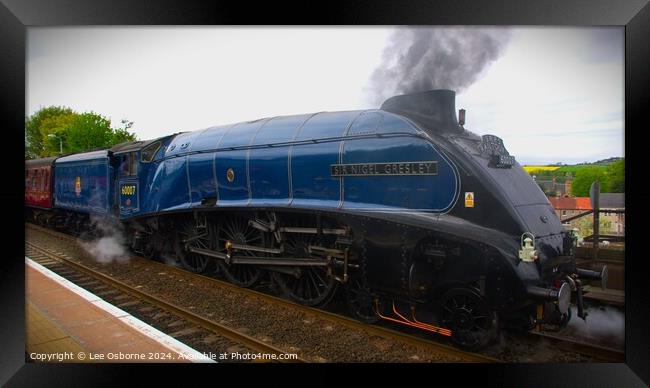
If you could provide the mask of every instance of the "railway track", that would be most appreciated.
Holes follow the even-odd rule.
[[[170,303],[156,296],[140,290],[103,273],[97,271],[73,260],[60,253],[54,252],[30,242],[26,241],[26,255],[34,261],[80,285],[87,285],[98,282],[108,287],[95,286],[94,289],[100,289],[99,296],[111,295],[112,301],[121,301],[116,305],[142,305],[139,310],[146,310],[150,316],[169,319],[171,314],[171,325],[177,335],[171,337],[183,337],[183,335],[196,334],[203,328],[203,337],[218,336],[224,337],[231,341],[255,352],[275,355],[277,360],[282,360],[288,352],[237,330],[205,318],[182,307]],[[306,362],[300,358],[295,358],[287,361],[294,362]],[[151,306],[156,306],[152,310]]]
[[[592,357],[597,360],[605,362],[624,362],[625,358],[625,354],[623,350],[615,349],[586,342],[576,339],[545,332],[540,332],[532,331],[531,334],[551,342],[552,346],[555,346],[563,350],[583,354]]]
[[[245,295],[259,299],[273,306],[279,306],[299,312],[315,316],[319,319],[385,339],[410,345],[430,352],[443,353],[448,356],[458,359],[462,362],[482,363],[489,362],[501,362],[498,359],[484,355],[466,352],[447,345],[383,327],[365,324],[348,317],[334,313],[297,304],[288,300],[251,289],[242,288],[212,277],[192,273],[176,267],[137,256],[130,258],[134,264],[138,261],[146,262],[147,265],[169,273],[175,273],[180,276],[193,278],[199,281],[207,282],[211,285],[241,295]],[[76,245],[77,238],[72,236],[30,224],[29,227],[59,239],[65,239]],[[170,305],[170,310],[182,314],[190,314],[199,322],[203,322],[207,325],[216,324],[178,306]],[[65,258],[65,262],[96,274],[96,271],[73,260]],[[252,346],[256,346],[254,337],[244,335],[244,339]],[[114,279],[110,279],[109,282],[115,282],[121,287],[132,289],[132,287]],[[154,295],[145,294],[145,298],[157,299]],[[279,348],[265,352],[283,352]],[[239,341],[239,334],[232,334],[236,341]],[[34,247],[34,243],[27,243],[29,247]],[[106,274],[99,274],[99,276],[109,278]],[[144,295],[139,289],[134,291]],[[47,251],[43,254],[52,254]]]
[[[442,351],[450,355],[456,356],[466,362],[502,362],[496,358],[480,354],[464,352],[450,346],[416,336],[396,331],[385,327],[365,324],[343,315],[301,305],[282,298],[258,291],[239,287],[213,277],[192,273],[176,267],[137,256],[133,259],[145,262],[149,265],[165,271],[174,273],[184,276],[192,277],[238,294],[251,296],[262,300],[271,305],[284,307],[317,316],[321,319],[381,337],[424,348],[430,351],[438,352]],[[546,332],[531,332],[533,342],[537,339],[543,339],[550,342],[552,346],[562,350],[587,356],[596,360],[608,362],[622,362],[624,358],[624,351]],[[60,239],[65,239],[74,244],[78,239],[72,236],[30,224],[29,227]]]

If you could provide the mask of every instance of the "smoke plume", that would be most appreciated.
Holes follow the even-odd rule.
[[[89,253],[93,259],[101,263],[109,263],[114,261],[119,262],[125,262],[129,260],[129,253],[125,246],[125,238],[120,224],[111,222],[105,219],[97,217],[91,217],[90,221],[93,227],[95,237],[89,241],[80,243],[81,247]]]
[[[377,107],[387,98],[395,95],[437,89],[451,89],[459,93],[475,82],[487,67],[501,55],[511,36],[511,32],[505,28],[438,27],[399,28],[389,38],[388,46],[384,49],[381,63],[373,73],[365,90],[369,99]]]

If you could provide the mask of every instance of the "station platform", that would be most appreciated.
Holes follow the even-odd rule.
[[[85,363],[89,362],[112,363],[150,363],[215,362],[214,360],[167,335],[65,279],[37,263],[26,257],[26,362],[66,363]]]

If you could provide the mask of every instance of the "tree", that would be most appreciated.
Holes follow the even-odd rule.
[[[616,193],[625,193],[625,160],[621,159],[608,166],[607,173],[609,181],[609,192]]]
[[[99,114],[93,112],[79,113],[73,111],[69,108],[52,106],[52,107],[43,108],[26,119],[25,134],[26,145],[25,152],[25,159],[58,155],[61,153],[60,148],[63,148],[63,153],[77,153],[102,148],[107,148],[120,143],[137,140],[136,136],[128,131],[133,126],[133,122],[126,120],[121,121],[122,127],[112,129],[110,120]]]
[[[25,120],[25,158],[29,159],[44,156],[58,155],[60,147],[58,137],[64,141],[65,132],[68,125],[73,119],[75,114],[69,107],[50,106],[39,110]],[[47,136],[51,134],[55,135],[55,139]]]
[[[130,121],[123,119],[120,123],[125,127],[121,128],[114,128],[113,130],[111,142],[113,145],[118,144],[125,142],[137,140],[136,136],[127,131],[132,127],[134,123]]]
[[[587,215],[571,222],[572,227],[579,229],[578,233],[583,237],[593,235],[593,215]],[[612,231],[612,222],[610,219],[601,216],[599,220],[599,234],[610,234]]]
[[[92,149],[109,147],[111,144],[111,137],[112,131],[110,127],[110,121],[102,116],[93,112],[77,115],[70,125],[67,132],[67,145],[70,152],[74,153],[87,151]]]
[[[128,141],[136,141],[136,136],[127,131],[134,123],[126,120],[122,120],[123,128],[111,129],[111,122],[106,118],[94,112],[78,114],[75,120],[69,125],[67,142],[70,152],[82,152],[94,149],[105,148]]]
[[[588,197],[592,183],[597,180],[600,182],[600,186],[601,192],[608,192],[608,178],[606,173],[602,168],[594,167],[587,167],[577,171],[572,184],[572,194],[575,196]]]

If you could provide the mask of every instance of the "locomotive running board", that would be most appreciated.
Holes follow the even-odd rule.
[[[265,257],[248,257],[245,256],[241,257],[231,257],[230,263],[234,264],[253,265],[261,265],[284,266],[326,266],[328,265],[327,261],[321,260],[317,260],[306,258],[287,258]]]
[[[261,231],[269,233],[270,232],[290,233],[303,234],[323,234],[332,235],[345,236],[349,234],[349,230],[342,228],[334,229],[328,229],[313,227],[282,227],[276,228],[274,222],[270,223],[265,222],[260,220],[249,220],[248,224],[252,227]]]
[[[190,247],[188,251],[215,258],[221,259],[233,264],[258,265],[287,266],[327,266],[328,262],[325,260],[318,260],[307,258],[287,258],[267,257],[245,256],[231,256],[229,259],[227,254],[215,251],[200,248]]]
[[[226,244],[226,249],[232,249],[246,251],[251,251],[262,252],[266,253],[279,254],[283,252],[283,248],[278,249],[274,248],[270,248],[254,246],[244,244],[240,244],[227,241]]]
[[[413,320],[410,320],[398,312],[395,306],[395,304],[393,301],[392,306],[393,312],[398,318],[389,317],[381,314],[378,303],[378,300],[375,300],[375,311],[379,317],[385,320],[402,324],[408,326],[439,334],[445,336],[451,336],[452,334],[451,330],[444,328],[435,326],[425,323],[418,321],[415,317],[415,313],[412,309]]]
[[[202,255],[220,259],[225,259],[228,257],[225,253],[204,249],[192,247],[188,247],[187,250],[191,252],[200,254]]]
[[[281,227],[277,229],[281,232],[288,233],[316,234],[319,234],[319,228],[297,227]],[[349,232],[345,229],[321,229],[322,234],[336,235],[343,236],[347,235]]]

